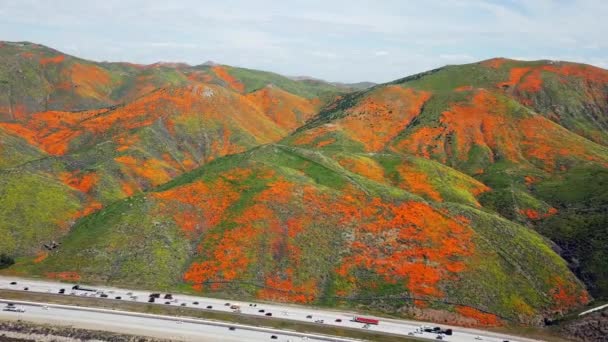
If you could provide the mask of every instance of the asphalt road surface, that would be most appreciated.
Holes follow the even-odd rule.
[[[25,312],[7,311],[0,311],[0,319],[11,320],[23,320],[39,323],[59,325],[67,325],[85,329],[110,331],[114,332],[186,341],[326,341],[350,341],[352,340],[297,333],[286,333],[279,330],[269,329],[261,329],[235,324],[219,324],[214,322],[197,319],[183,319],[167,316],[141,314],[99,309],[92,311],[74,307],[41,303],[23,304],[17,302],[15,309]],[[233,331],[228,327],[234,327]]]
[[[161,297],[154,302],[161,305],[183,306],[223,312],[233,312],[238,310],[232,305],[237,305],[242,314],[257,316],[263,316],[270,312],[274,318],[299,321],[369,330],[425,339],[438,340],[439,334],[420,331],[422,326],[431,327],[439,326],[443,329],[451,328],[454,334],[450,336],[441,336],[443,341],[466,342],[501,342],[505,341],[516,342],[528,342],[536,340],[486,331],[432,323],[372,317],[368,315],[358,315],[366,317],[375,318],[381,322],[377,325],[366,325],[352,321],[356,313],[319,309],[293,305],[258,303],[246,301],[241,301],[173,294],[171,299],[164,299],[166,293],[161,293]],[[86,291],[72,290],[73,284],[39,280],[34,280],[0,276],[0,289],[7,289],[25,291],[26,286],[29,292],[52,293],[57,294],[61,289],[65,289],[65,295],[84,296],[100,298],[103,294],[114,300],[118,297],[125,301],[148,302],[150,291],[121,289],[104,286],[82,286],[96,291]],[[131,324],[133,334],[154,328],[146,323],[135,330],[136,325],[143,322],[135,321]],[[224,339],[230,338],[233,331],[224,328],[217,332]],[[182,331],[183,325],[176,325],[174,321],[171,326],[178,331]],[[236,340],[244,340],[240,335]],[[268,335],[263,340],[270,340]],[[98,321],[97,326],[104,321]]]

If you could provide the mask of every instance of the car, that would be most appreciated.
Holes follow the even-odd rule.
[[[9,303],[8,302],[7,307],[15,307],[15,304],[11,303]]]
[[[164,299],[169,299],[169,300],[173,299],[173,296],[170,294],[166,294],[164,297]]]
[[[269,338],[273,339],[277,339],[279,338],[275,335],[271,335],[271,337]]]
[[[61,289],[57,292],[60,294],[64,294],[65,293],[65,289]]]
[[[181,303],[181,306],[185,307],[187,304],[185,303]]]
[[[306,318],[308,319],[312,319],[312,315],[307,315]]]
[[[199,302],[197,301],[195,301],[191,304],[195,305],[199,305]]]
[[[99,295],[101,296],[99,297],[104,298],[108,298],[108,295],[103,293]]]
[[[230,306],[232,304],[228,303],[223,304],[226,306]]]
[[[209,305],[205,308],[210,309],[214,308],[210,305]]]
[[[24,287],[23,290],[25,291],[29,291],[29,287]]]
[[[436,338],[438,340],[443,340],[443,336],[441,335],[437,335]]]
[[[131,292],[126,293],[127,296],[131,296],[134,294]]]
[[[259,309],[258,311],[259,313],[263,313],[266,311],[263,309]]]
[[[324,320],[315,320],[315,323],[320,323],[320,324],[324,323]]]
[[[477,336],[476,335],[475,340],[481,340],[483,339],[479,336]]]
[[[269,312],[264,315],[266,316],[272,316],[272,314],[273,313]]]
[[[148,300],[149,303],[154,303],[155,302],[155,298],[154,297],[150,297]]]
[[[160,293],[151,293],[149,296],[149,297],[154,298],[160,298]]]
[[[408,335],[408,336],[412,336],[415,334],[413,332],[409,332]]]
[[[120,296],[116,296],[115,299],[120,300],[123,298]]]
[[[237,329],[236,328],[231,326],[230,328],[229,326],[229,330],[233,331]]]
[[[45,306],[42,307],[43,310],[49,310],[49,307],[45,305]]]
[[[17,285],[17,282],[13,281],[14,282],[10,282],[10,285]]]
[[[166,301],[165,303],[166,305],[170,305],[172,303],[170,301]]]
[[[338,318],[334,320],[336,321],[334,322],[342,322],[342,319]]]

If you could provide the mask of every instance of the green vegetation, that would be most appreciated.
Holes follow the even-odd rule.
[[[344,88],[339,88],[334,85],[320,81],[318,82],[293,80],[287,77],[275,73],[242,68],[230,67],[227,71],[245,85],[245,92],[252,92],[271,84],[293,94],[307,98],[320,98],[324,100],[328,100],[336,95],[347,92]]]
[[[11,257],[8,255],[4,253],[1,253],[0,256],[0,269],[7,268],[11,266],[15,263],[15,260]]]
[[[33,174],[9,174],[0,176],[0,237],[0,250],[9,254],[19,256],[27,255],[41,248],[42,244],[59,239],[68,227],[70,220],[80,208],[80,201],[68,187],[54,180]]]
[[[604,124],[605,103],[595,100],[606,94],[607,72],[569,63],[521,62],[500,59],[459,66],[450,66],[357,91],[319,81],[292,79],[271,73],[227,66],[195,66],[162,64],[141,66],[118,63],[92,63],[38,45],[9,43],[0,47],[0,86],[8,96],[0,102],[0,250],[19,261],[2,272],[195,293],[332,306],[355,307],[377,313],[413,317],[451,319],[474,325],[498,325],[509,321],[533,324],[579,307],[589,301],[582,279],[595,297],[608,296],[608,224],[605,213],[608,202],[608,160]],[[271,92],[250,93],[272,84],[295,103]],[[319,109],[319,113],[289,135],[289,131]],[[57,248],[43,247],[52,240],[62,242]],[[23,76],[10,66],[19,63]]]

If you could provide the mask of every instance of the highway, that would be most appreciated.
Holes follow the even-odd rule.
[[[142,314],[102,309],[87,309],[71,306],[37,303],[29,303],[0,300],[0,303],[15,303],[16,310],[21,310],[25,312],[7,311],[0,311],[0,319],[9,320],[25,320],[38,323],[51,324],[62,326],[71,326],[84,329],[109,331],[128,334],[186,341],[311,341],[332,341],[347,342],[352,340],[339,338],[327,337],[311,334],[303,334],[295,332],[285,332],[278,330],[252,327],[236,324],[221,323],[197,319],[178,318],[169,316]]]
[[[243,314],[263,317],[271,313],[272,317],[296,321],[315,322],[319,324],[330,325],[370,330],[432,340],[438,340],[439,333],[421,332],[421,326],[432,327],[438,326],[444,329],[453,329],[453,336],[441,335],[443,341],[463,342],[467,341],[474,342],[484,341],[491,342],[530,342],[536,340],[480,330],[430,323],[373,317],[381,322],[377,325],[366,325],[352,321],[357,313],[328,310],[316,308],[292,305],[247,302],[176,294],[172,294],[172,299],[164,299],[166,293],[162,293],[160,298],[154,301],[159,305],[183,306],[205,310],[210,310],[228,312],[235,312],[234,305],[239,307],[239,311]],[[82,286],[96,291],[86,291],[72,290],[73,284],[50,281],[26,279],[0,276],[0,289],[7,289],[25,291],[45,293],[59,293],[62,288],[66,295],[83,296],[100,298],[104,295],[108,298],[139,302],[148,302],[150,291],[122,289],[104,286]],[[227,333],[228,331],[225,327],[222,332]],[[366,317],[370,315],[361,315]]]

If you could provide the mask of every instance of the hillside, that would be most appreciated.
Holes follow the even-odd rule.
[[[363,89],[348,91],[325,82],[291,79],[272,73],[215,65],[134,65],[86,62],[68,56],[53,67],[64,69],[75,63],[89,63],[105,70],[124,70],[96,103],[77,92],[65,94],[63,107],[42,108],[37,98],[11,91],[0,127],[1,184],[0,233],[10,236],[0,246],[19,259],[7,273],[195,292],[225,296],[335,306],[348,306],[391,314],[465,325],[542,324],[545,318],[555,318],[608,293],[608,249],[605,212],[608,189],[608,71],[586,65],[547,61],[525,62],[502,59],[446,67]],[[38,57],[15,57],[14,51],[46,48],[8,44],[6,56],[19,60]],[[19,90],[29,83],[6,76],[7,82]],[[50,252],[42,244],[54,239],[62,244]],[[21,114],[14,116],[17,100],[23,104]],[[52,72],[37,64],[48,81]],[[181,76],[166,82],[165,73]]]
[[[41,246],[64,235],[76,220],[117,200],[154,187],[223,155],[241,152],[259,145],[277,141],[315,114],[327,100],[347,90],[326,84],[315,86],[270,73],[218,65],[192,67],[180,64],[156,64],[144,66],[121,63],[97,63],[76,58],[37,44],[3,42],[0,47],[0,78],[5,86],[10,88],[0,100],[0,170],[4,185],[0,190],[27,187],[32,193],[4,197],[6,210],[0,210],[0,232],[9,238],[0,241],[0,248],[12,254],[27,255],[40,250]],[[46,181],[52,184],[48,195],[34,190]],[[100,78],[112,80],[105,89],[100,89]],[[54,208],[70,203],[70,210]],[[72,70],[90,70],[79,75]],[[64,84],[70,84],[70,91],[66,91]],[[46,203],[52,199],[58,203]]]

